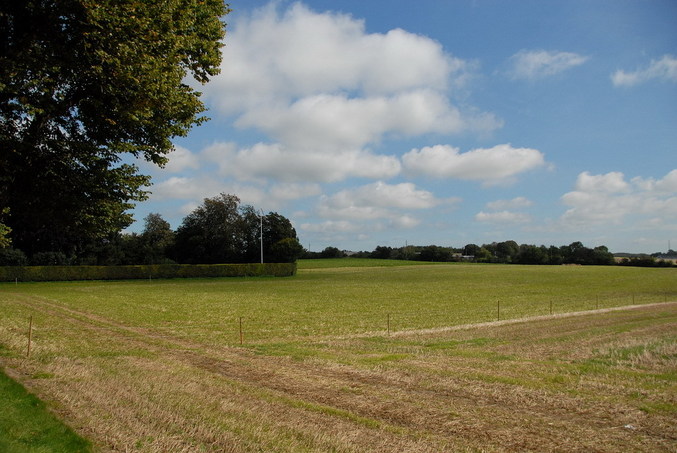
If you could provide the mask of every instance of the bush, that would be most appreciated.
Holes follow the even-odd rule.
[[[280,277],[291,276],[296,273],[296,263],[266,263],[264,264],[227,264],[205,265],[184,265],[174,264],[123,266],[6,266],[0,267],[0,281],[60,281],[83,280],[118,280],[159,278],[163,279],[172,278],[240,277],[251,276],[271,276]]]
[[[25,254],[21,250],[10,248],[2,248],[0,251],[0,266],[24,266],[28,264],[28,260]]]
[[[40,252],[33,255],[31,260],[31,264],[35,266],[52,266],[59,265],[61,266],[70,264],[69,260],[65,254],[61,252]]]

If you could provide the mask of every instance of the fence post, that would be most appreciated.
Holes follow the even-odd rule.
[[[500,300],[497,300],[497,320],[500,321]]]
[[[28,340],[27,353],[27,358],[30,358],[31,349],[32,333],[32,314],[29,318]]]
[[[390,335],[390,313],[388,313],[387,316],[387,333],[389,337]]]
[[[240,317],[239,320],[239,331],[240,341],[240,345],[243,345],[243,332],[242,323],[243,317]]]
[[[550,315],[554,314],[553,313],[553,303],[551,299],[550,301]]]

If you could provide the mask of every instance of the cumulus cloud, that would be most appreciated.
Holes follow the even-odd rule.
[[[233,24],[228,36],[227,45],[223,50],[224,58],[222,73],[209,84],[204,94],[214,97],[221,110],[235,112],[273,101],[287,102],[292,99],[328,92],[343,91],[359,91],[369,95],[393,94],[424,87],[443,91],[464,75],[467,64],[463,61],[446,54],[439,43],[429,38],[397,29],[384,34],[368,34],[364,22],[348,15],[334,12],[317,13],[298,2],[280,13],[275,2],[267,6]]]
[[[359,187],[342,190],[331,196],[322,196],[313,214],[324,221],[317,223],[307,223],[302,226],[302,231],[319,234],[360,232],[365,233],[393,229],[400,230],[414,228],[422,223],[421,215],[414,214],[410,211],[423,212],[444,205],[452,207],[461,200],[457,198],[441,199],[434,196],[431,192],[417,188],[413,183],[389,184],[380,181]]]
[[[538,150],[527,148],[515,148],[508,144],[503,144],[488,148],[478,148],[462,154],[458,148],[447,145],[439,145],[411,150],[402,157],[404,168],[409,174],[428,176],[438,178],[449,178],[481,181],[486,184],[496,184],[508,182],[518,174],[546,165],[544,155]]]
[[[504,210],[503,211],[491,212],[487,212],[481,211],[475,215],[475,220],[481,222],[503,224],[512,224],[527,223],[531,221],[531,216],[528,214],[520,212],[515,212]]]
[[[430,89],[421,89],[399,93],[390,97],[379,96],[350,98],[345,94],[321,94],[305,97],[289,105],[271,105],[247,111],[235,123],[240,126],[255,127],[291,147],[307,150],[323,147],[339,148],[348,147],[361,147],[368,143],[378,142],[388,132],[411,136],[429,133],[439,133],[452,134],[467,130],[484,131],[492,130],[500,126],[500,121],[490,114],[466,116],[450,104],[447,98]]]
[[[181,146],[175,145],[173,151],[168,156],[169,160],[164,169],[166,171],[170,173],[178,173],[190,169],[198,169],[200,166],[199,158],[188,149]]]
[[[206,178],[180,177],[174,176],[153,184],[151,198],[155,201],[159,201],[171,199],[189,199],[200,200],[204,198],[218,194],[221,186],[219,182],[211,178]]]
[[[334,182],[353,177],[387,179],[400,173],[400,163],[396,157],[372,153],[369,149],[389,137],[411,137],[429,133],[454,134],[469,131],[486,133],[502,126],[502,121],[490,113],[478,112],[471,108],[463,110],[453,103],[450,95],[470,77],[473,65],[447,54],[439,43],[427,37],[396,29],[383,34],[366,32],[364,23],[348,15],[332,12],[316,13],[299,2],[282,11],[275,2],[232,24],[229,32],[220,74],[202,89],[205,98],[218,114],[233,117],[236,127],[251,129],[264,133],[270,142],[235,150],[231,144],[217,144],[206,153],[217,158],[223,175],[246,179],[271,178],[287,182],[298,181]]]
[[[672,170],[663,178],[658,180],[635,177],[628,183],[622,173],[614,172],[594,176],[585,171],[579,175],[574,190],[563,195],[560,201],[569,208],[560,219],[563,224],[573,228],[606,224],[619,225],[628,222],[649,222],[659,218],[661,223],[668,219],[677,219],[677,170]]]
[[[420,210],[429,209],[445,203],[456,203],[458,199],[445,200],[437,199],[431,192],[419,189],[412,183],[405,183],[390,185],[379,181],[374,183],[351,189],[342,190],[330,197],[325,196],[321,198],[318,212],[321,217],[327,218],[377,219],[384,218],[389,219],[402,218],[400,210]],[[400,224],[412,224],[411,220],[399,221]]]
[[[522,79],[533,80],[555,75],[574,67],[581,65],[587,61],[589,57],[569,52],[561,52],[541,50],[523,50],[513,55],[510,60],[512,66],[510,72],[511,77],[515,79]]]
[[[491,202],[487,202],[487,208],[493,211],[503,210],[520,209],[529,207],[533,205],[532,201],[524,197],[518,197],[508,200],[498,200]]]
[[[218,166],[221,175],[243,180],[274,180],[286,182],[333,182],[340,181],[352,176],[379,179],[385,179],[395,176],[400,172],[401,165],[396,156],[378,155],[366,150],[356,149],[323,150],[319,148],[313,152],[291,148],[279,143],[260,143],[248,148],[238,149],[229,143],[216,143],[204,150],[205,155]]]
[[[619,70],[611,75],[611,79],[614,86],[620,87],[622,86],[629,87],[643,83],[653,79],[658,79],[673,82],[677,82],[677,57],[668,54],[657,60],[652,60],[649,65],[645,68],[630,72]]]
[[[524,197],[517,197],[509,200],[497,200],[492,202],[488,202],[486,206],[489,212],[481,211],[475,215],[475,220],[479,222],[498,224],[521,224],[531,222],[532,218],[529,214],[522,212],[514,211],[527,208],[533,205],[532,201]]]
[[[304,223],[300,225],[300,230],[311,233],[351,233],[359,231],[363,228],[361,225],[351,222],[343,220],[336,221],[332,220],[328,220],[320,223]]]

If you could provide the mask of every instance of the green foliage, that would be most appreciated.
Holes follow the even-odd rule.
[[[293,263],[300,257],[303,252],[303,247],[296,238],[289,237],[280,240],[271,246],[270,251],[270,257],[271,261],[281,263]]]
[[[77,435],[69,428],[56,419],[47,409],[44,403],[33,395],[27,392],[25,388],[8,377],[5,373],[0,370],[0,451],[8,452],[88,452],[92,451],[90,443]]]
[[[282,277],[295,275],[296,265],[292,263],[271,263],[257,264],[226,264],[204,265],[187,265],[171,264],[149,265],[109,266],[10,266],[0,267],[0,281],[54,281],[152,279],[223,277],[268,276]]]
[[[240,199],[236,196],[223,193],[216,197],[204,199],[203,204],[186,216],[176,232],[173,255],[176,261],[183,263],[198,264],[256,262],[260,260],[261,246],[261,233],[263,237],[264,260],[288,262],[297,256],[298,248],[292,240],[278,245],[278,242],[288,238],[297,242],[296,233],[289,220],[276,213],[271,213],[261,218],[251,205],[240,206]]]
[[[70,264],[68,257],[64,254],[60,252],[37,252],[31,259],[31,264],[35,266],[65,265]]]
[[[163,166],[172,147],[171,138],[185,135],[193,124],[204,121],[199,93],[184,82],[189,74],[202,84],[218,71],[221,59],[220,48],[224,30],[221,17],[229,11],[221,0],[170,0],[162,2],[106,1],[93,3],[82,0],[46,0],[42,1],[1,2],[0,8],[0,205],[12,208],[7,225],[13,230],[14,245],[31,255],[43,251],[79,252],[90,241],[101,241],[132,223],[128,210],[147,196],[142,187],[149,185],[149,178],[138,174],[138,167],[121,163],[121,155],[130,154]]]
[[[6,248],[10,246],[12,242],[9,236],[11,232],[11,228],[4,224],[4,219],[3,221],[4,216],[9,213],[9,208],[0,209],[0,249]]]
[[[24,253],[20,250],[15,249],[11,248],[0,248],[0,266],[24,266],[28,264],[28,259]]]

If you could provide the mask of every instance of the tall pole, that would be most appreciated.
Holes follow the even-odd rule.
[[[261,208],[260,213],[261,211],[260,220],[260,257],[261,263],[262,265],[264,261],[263,254],[263,211]]]

